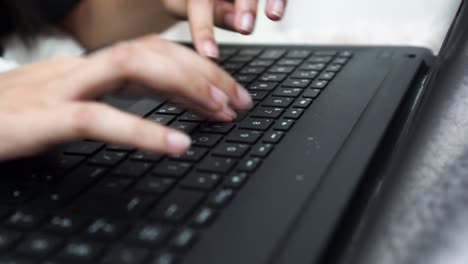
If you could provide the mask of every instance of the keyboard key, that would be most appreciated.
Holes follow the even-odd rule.
[[[212,148],[213,147],[220,141],[222,137],[221,135],[207,134],[194,134],[192,138],[192,144],[193,146],[204,147]]]
[[[167,221],[172,223],[176,223],[180,222],[184,220],[195,210],[196,206],[200,203],[203,198],[203,194],[199,192],[193,191],[188,190],[176,189],[167,196],[163,198],[159,204],[153,209],[150,215],[152,219]]]
[[[144,193],[149,194],[158,195],[162,194],[166,192],[173,186],[175,182],[173,179],[167,178],[161,178],[149,176],[147,176],[139,181],[132,190],[132,191],[140,193]]]
[[[227,141],[234,142],[250,144],[252,144],[256,143],[259,138],[261,137],[262,133],[257,131],[236,130],[232,132],[227,136]]]
[[[271,66],[274,62],[273,60],[257,59],[250,62],[249,66],[256,67],[267,67]]]
[[[294,120],[289,119],[286,119],[276,122],[274,126],[273,127],[274,130],[287,131],[294,125]]]
[[[254,81],[257,77],[257,75],[238,74],[237,74],[233,76],[236,81],[240,83],[249,83]]]
[[[222,64],[222,67],[227,70],[233,70],[235,71],[241,69],[244,65],[244,63],[240,62],[226,62]]]
[[[275,144],[279,142],[283,137],[284,136],[284,132],[282,131],[272,131],[267,133],[266,133],[264,137],[263,138],[263,142]]]
[[[45,217],[45,215],[43,212],[31,210],[16,210],[6,219],[5,224],[6,226],[11,228],[25,230],[29,230],[34,228],[41,224]]]
[[[117,238],[125,231],[126,225],[122,223],[107,219],[100,218],[95,220],[90,224],[88,226],[85,231],[86,235],[92,238],[100,240],[104,240],[109,241]]]
[[[172,128],[179,130],[188,134],[192,133],[198,126],[198,123],[191,122],[187,122],[177,121],[173,123],[169,126]]]
[[[196,226],[205,226],[211,223],[215,217],[217,215],[216,214],[215,210],[209,207],[202,207],[195,215],[192,221],[192,224]]]
[[[286,59],[282,59],[277,62],[276,65],[283,66],[297,66],[302,63],[303,60],[301,59],[296,59],[284,58]]]
[[[231,189],[221,189],[217,191],[208,199],[208,202],[211,206],[219,208],[224,206],[232,199],[234,195],[234,191]]]
[[[191,122],[200,122],[205,120],[206,119],[196,114],[191,113],[189,112],[185,112],[179,119],[180,121]]]
[[[294,69],[294,67],[292,66],[272,66],[268,71],[268,72],[273,73],[278,73],[287,74],[291,73]]]
[[[59,174],[71,169],[72,169],[80,164],[80,163],[86,158],[82,156],[70,155],[62,154],[55,157],[50,165],[50,167],[57,171]]]
[[[210,172],[215,173],[219,173],[223,174],[229,172],[235,164],[236,163],[234,159],[230,158],[225,158],[208,156],[201,162],[197,165],[197,169],[200,171]]]
[[[118,144],[110,144],[106,146],[107,151],[108,150],[115,151],[130,152],[135,150],[135,148],[131,146]]]
[[[266,144],[262,143],[254,147],[252,152],[251,153],[252,156],[264,158],[272,151],[273,147],[273,145],[271,144]]]
[[[308,98],[302,98],[300,99],[294,103],[293,107],[298,108],[306,108],[310,106],[310,105],[313,101],[312,99]]]
[[[283,81],[286,77],[287,76],[286,74],[272,73],[266,73],[262,75],[261,75],[259,79],[260,81],[273,82],[279,82]]]
[[[333,79],[335,77],[335,73],[331,72],[325,72],[321,74],[320,75],[318,78],[318,80],[328,80],[328,81]]]
[[[118,193],[122,192],[128,188],[132,182],[132,181],[128,179],[118,178],[106,178],[96,184],[90,191],[92,192],[109,194]]]
[[[340,52],[338,56],[341,57],[348,57],[348,58],[353,56],[353,53],[350,51],[343,51],[341,52]]]
[[[150,261],[149,264],[179,264],[179,258],[175,255],[170,253],[164,252],[166,253],[161,253],[159,254]]]
[[[158,123],[162,125],[167,125],[173,121],[176,117],[175,115],[159,114],[152,114],[154,115],[150,115],[147,119],[150,121],[152,121]]]
[[[155,153],[151,153],[142,151],[138,151],[130,156],[130,159],[140,161],[156,162],[161,160],[163,157],[163,155]]]
[[[285,57],[288,58],[295,58],[304,59],[311,55],[312,52],[309,50],[292,50],[288,52]]]
[[[313,81],[310,87],[310,88],[315,89],[322,89],[326,87],[328,83],[328,81],[322,80],[315,80],[317,81]]]
[[[130,264],[141,263],[149,257],[150,251],[146,249],[128,247],[124,246],[117,246],[112,249],[103,259],[102,263],[107,264]]]
[[[306,88],[311,82],[311,80],[307,79],[288,79],[282,83],[282,86],[287,87],[302,88]]]
[[[175,178],[179,178],[183,176],[190,170],[192,165],[189,163],[185,162],[175,161],[166,160],[156,166],[153,170],[152,173],[158,176],[168,177]]]
[[[264,106],[277,107],[282,108],[286,108],[290,106],[293,103],[294,99],[295,98],[283,97],[275,97],[271,96],[261,103]]]
[[[339,58],[335,58],[332,62],[332,64],[338,64],[343,65],[347,63],[348,62],[348,58],[344,57],[337,57]]]
[[[173,104],[165,104],[156,111],[156,113],[163,114],[175,115],[179,115],[183,113],[184,111],[184,109],[180,106]]]
[[[311,56],[308,60],[307,58],[307,62],[316,63],[324,63],[326,64],[330,62],[333,58],[332,56],[323,56],[313,55],[315,56]]]
[[[75,262],[82,263],[88,263],[96,259],[100,255],[103,250],[103,246],[101,244],[94,242],[73,240],[68,242],[59,254],[58,258],[65,261]]]
[[[137,244],[144,247],[150,247],[152,248],[156,246],[161,245],[164,241],[168,239],[169,236],[172,231],[170,227],[157,224],[149,223],[144,224],[140,224],[134,227],[129,233],[127,237],[128,241],[134,244]]]
[[[1,256],[0,259],[0,264],[37,264],[28,258],[24,258],[16,256],[15,257],[9,256]]]
[[[21,233],[14,231],[10,230],[0,229],[0,252],[3,252],[9,249],[15,244],[18,242],[21,237]]]
[[[240,158],[243,157],[250,148],[249,145],[244,144],[230,143],[222,143],[215,148],[212,153],[213,155],[220,156],[236,158]]]
[[[68,146],[65,150],[64,152],[66,153],[82,155],[91,155],[95,153],[97,151],[104,146],[104,144],[99,142],[81,141],[79,142],[73,143]]]
[[[258,75],[262,73],[266,70],[266,67],[253,67],[247,66],[249,67],[244,67],[240,72],[241,74],[252,75]]]
[[[204,148],[192,147],[192,148],[188,150],[182,155],[176,155],[171,158],[174,159],[184,161],[189,161],[194,162],[198,161],[205,156],[205,155],[208,151],[208,150]]]
[[[248,90],[252,90],[254,91],[258,90],[263,91],[270,91],[274,89],[277,85],[279,83],[271,82],[254,82],[254,83],[248,86]]]
[[[151,163],[144,162],[132,161],[128,160],[121,164],[113,170],[112,170],[111,174],[113,177],[132,178],[137,178],[141,176],[152,167]]]
[[[323,63],[309,63],[307,62],[298,67],[299,70],[314,71],[322,71],[325,67],[326,65]]]
[[[302,95],[303,97],[308,98],[317,98],[321,91],[322,90],[316,89],[306,89],[304,93]]]
[[[322,50],[314,52],[314,55],[321,56],[336,56],[338,52],[337,51],[329,50]]]
[[[246,119],[239,124],[239,128],[244,129],[255,130],[259,130],[264,131],[268,129],[273,123],[273,120],[271,119],[255,118],[249,118],[247,119]]]
[[[268,92],[266,91],[256,91],[254,90],[252,91],[253,90],[249,91],[250,97],[251,95],[252,100],[262,100],[267,96]]]
[[[268,59],[275,60],[281,58],[286,52],[285,50],[281,49],[267,49],[269,50],[265,50],[259,57],[259,58],[264,59]]]
[[[273,96],[282,97],[298,97],[304,90],[300,88],[278,88],[273,92]]]
[[[93,164],[105,166],[113,166],[120,162],[120,161],[126,157],[127,153],[122,152],[106,151],[101,151],[90,159],[89,162]]]
[[[60,238],[53,236],[41,234],[33,234],[24,241],[19,244],[17,251],[19,254],[28,256],[33,257],[37,257],[41,258],[45,257],[51,253],[59,247],[62,241]]]
[[[248,174],[243,172],[239,172],[241,173],[236,173],[231,175],[226,178],[223,184],[224,187],[228,188],[237,189],[241,187],[245,183],[248,178]]]
[[[240,56],[236,55],[236,56],[230,58],[229,61],[230,62],[247,62],[251,61],[254,57],[255,56]]]
[[[277,119],[284,111],[284,109],[282,108],[263,107],[258,107],[252,112],[251,116],[253,117],[268,118]]]
[[[242,49],[239,53],[239,55],[244,56],[256,56],[260,54],[261,52],[262,54],[262,49],[250,48],[246,48],[248,49]]]
[[[233,129],[235,125],[231,123],[209,123],[207,124],[203,124],[200,129],[201,132],[204,133],[225,134],[229,132]]]
[[[133,114],[141,117],[145,117],[146,116],[152,112],[158,107],[162,104],[162,102],[158,100],[147,98],[140,100],[127,109],[126,111]]]
[[[211,190],[220,182],[221,178],[220,174],[212,173],[210,174],[197,172],[193,172],[186,177],[180,182],[180,186],[184,187],[182,188],[193,189],[205,190],[207,191]]]
[[[239,163],[238,171],[248,172],[252,172],[260,165],[261,161],[261,159],[257,158],[248,158]]]
[[[298,70],[293,73],[290,78],[308,79],[310,80],[314,79],[318,76],[319,72],[318,71],[310,70]]]
[[[171,244],[171,247],[177,250],[187,250],[194,242],[196,238],[196,232],[192,229],[188,228],[184,228],[176,234]]]
[[[325,71],[330,72],[339,72],[341,70],[342,66],[339,64],[331,64],[333,65],[329,65],[326,69]]]
[[[80,229],[86,224],[87,220],[81,217],[68,215],[69,216],[62,215],[58,215],[50,218],[44,227],[45,231],[60,235],[68,235],[76,232]]]
[[[302,115],[304,111],[303,109],[296,108],[292,108],[288,110],[287,110],[284,115],[283,118],[290,119],[297,119]]]

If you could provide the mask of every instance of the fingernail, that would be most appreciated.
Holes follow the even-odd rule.
[[[240,85],[237,85],[237,96],[239,100],[243,107],[242,108],[246,109],[250,108],[252,104],[252,100],[250,95],[245,88]]]
[[[280,18],[283,16],[284,10],[285,5],[283,0],[277,0],[273,2],[272,10],[272,14],[277,17]]]
[[[187,136],[185,134],[178,132],[172,131],[168,133],[167,138],[168,145],[170,146],[171,150],[177,153],[183,152],[184,151],[191,146],[191,139]]]
[[[212,96],[213,101],[217,103],[218,106],[220,104],[224,106],[228,104],[229,99],[227,95],[222,91],[218,88],[212,85],[210,87],[211,98]],[[216,108],[218,107],[213,107]]]
[[[219,56],[219,51],[216,45],[211,41],[208,40],[204,42],[203,41],[202,48],[205,56],[212,58],[218,58]]]
[[[230,108],[230,107],[226,105],[223,110],[223,113],[227,115],[232,120],[236,119],[237,117],[237,113]]]
[[[240,29],[248,33],[250,33],[253,31],[254,21],[254,17],[252,13],[250,12],[245,12],[242,16],[241,18]]]
[[[227,27],[234,28],[234,23],[235,15],[232,13],[227,13],[224,18],[224,22]]]

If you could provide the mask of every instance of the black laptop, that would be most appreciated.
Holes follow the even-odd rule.
[[[438,58],[427,49],[415,47],[232,45],[222,45],[219,64],[249,90],[255,103],[251,111],[244,113],[233,123],[211,123],[173,103],[155,97],[133,98],[115,95],[105,99],[108,103],[150,120],[188,132],[193,140],[193,147],[183,155],[172,157],[140,151],[131,147],[86,140],[65,145],[40,156],[1,164],[0,191],[0,263],[48,263],[247,264],[283,264],[324,263],[339,256],[339,246],[353,230],[353,222],[366,202],[365,193],[373,189],[380,178],[377,168],[384,165],[394,149],[411,128],[414,117],[444,62],[456,53],[456,47],[464,38],[463,28],[468,27],[468,8],[462,4]]]

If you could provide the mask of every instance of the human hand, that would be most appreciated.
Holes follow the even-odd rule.
[[[234,0],[230,1],[224,0],[162,0],[168,11],[176,17],[189,20],[194,45],[199,53],[205,56],[215,59],[219,57],[219,50],[215,41],[213,29],[214,25],[226,29],[236,31],[243,34],[249,34],[253,31],[257,14],[258,0]],[[268,0],[266,7],[266,15],[272,20],[280,20],[284,14],[287,0]]]
[[[45,150],[53,145],[84,138],[134,146],[143,150],[171,154],[180,154],[186,151],[190,144],[190,139],[185,134],[129,114],[93,100],[117,88],[128,80],[153,88],[152,90],[169,96],[215,119],[223,121],[232,121],[236,116],[235,110],[244,110],[250,108],[251,100],[246,90],[235,82],[229,75],[210,61],[201,57],[189,49],[161,39],[154,35],[129,42],[118,44],[85,57],[63,57],[25,66],[0,74],[0,121],[2,125],[0,132],[0,160],[32,155]]]

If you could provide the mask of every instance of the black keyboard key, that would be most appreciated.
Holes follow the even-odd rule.
[[[115,221],[107,219],[100,218],[91,222],[87,227],[85,231],[86,236],[94,239],[110,241],[115,239],[121,236],[121,234],[126,230],[126,225],[120,222]]]
[[[175,249],[176,250],[186,250],[195,242],[196,236],[196,232],[192,229],[188,228],[184,228],[176,234],[174,238],[171,243],[171,247]]]
[[[302,88],[306,88],[311,82],[311,80],[307,79],[288,79],[282,83],[282,86],[287,87]]]
[[[192,222],[193,225],[198,226],[206,226],[212,222],[216,216],[216,211],[213,209],[209,207],[202,207],[194,216]]]
[[[215,146],[221,139],[222,137],[221,135],[209,134],[196,134],[192,136],[192,145],[195,146],[202,147],[206,147],[210,148]]]
[[[350,51],[343,51],[341,52],[340,52],[338,56],[341,57],[348,57],[348,58],[353,56],[353,53]]]
[[[321,91],[322,90],[316,89],[308,89],[301,95],[305,98],[317,98]]]
[[[85,218],[72,215],[57,215],[52,217],[48,220],[44,226],[44,231],[60,235],[68,235],[74,233],[78,231],[85,225],[87,221]]]
[[[304,110],[299,108],[292,108],[288,110],[287,110],[283,116],[284,118],[289,119],[298,119],[303,114]]]
[[[173,179],[167,178],[161,178],[149,176],[147,176],[139,181],[132,189],[134,192],[147,194],[158,195],[162,194],[166,192],[173,186],[175,182]]]
[[[177,189],[168,194],[169,195],[162,199],[160,203],[153,209],[150,215],[153,219],[171,222],[172,223],[178,223],[184,220],[195,210],[196,206],[200,203],[204,196],[202,193],[195,191]]]
[[[172,231],[168,226],[164,226],[159,224],[149,223],[139,224],[132,229],[127,236],[127,240],[133,244],[136,244],[144,247],[148,247],[153,248],[160,245],[169,238],[169,236]]]
[[[286,74],[272,73],[266,73],[262,75],[261,75],[259,79],[260,81],[271,82],[279,82],[283,81],[286,77],[287,76]]]
[[[179,264],[179,257],[171,253],[165,252],[159,254],[150,261],[149,264]]]
[[[268,92],[266,91],[258,91],[253,90],[249,91],[249,93],[252,99],[255,100],[262,100],[267,96]]]
[[[314,71],[322,71],[325,67],[326,65],[323,63],[309,63],[307,62],[298,67],[299,70]]]
[[[264,137],[263,138],[263,142],[275,144],[279,142],[283,137],[284,136],[284,132],[282,131],[272,131],[267,133],[266,133]]]
[[[235,125],[231,123],[206,123],[208,124],[203,124],[200,129],[201,132],[204,133],[225,134],[229,132],[233,129]]]
[[[254,82],[254,83],[248,86],[248,90],[257,91],[257,90],[264,91],[270,91],[274,89],[278,84],[279,83],[271,82]]]
[[[195,162],[198,161],[205,156],[208,151],[208,149],[195,147],[192,147],[192,148],[188,150],[182,155],[176,155],[172,157],[172,159]]]
[[[290,73],[295,70],[293,69],[296,67],[290,66],[272,66],[268,71],[268,72],[273,73],[289,74]]]
[[[190,122],[200,122],[205,120],[206,119],[196,114],[190,113],[191,112],[187,112],[180,116],[179,120],[181,121]]]
[[[147,162],[143,162],[135,161],[128,160],[121,164],[113,170],[112,169],[111,175],[115,177],[132,178],[137,178],[141,176],[146,172],[152,167],[152,164]]]
[[[62,154],[55,157],[54,158],[52,162],[51,167],[54,170],[59,174],[71,169],[72,169],[79,165],[79,164],[86,158],[82,156],[70,155]]]
[[[167,125],[173,121],[173,120],[177,117],[173,115],[157,114],[152,114],[154,115],[150,115],[147,119],[150,121],[152,121],[163,125]]]
[[[238,54],[238,55],[243,56],[256,56],[260,54],[261,52],[262,54],[262,49],[252,48],[248,48],[246,49],[242,49]]]
[[[285,57],[288,58],[293,58],[304,59],[311,55],[313,53],[309,50],[292,50],[288,52]]]
[[[179,178],[183,176],[190,170],[192,166],[190,163],[177,161],[165,160],[159,164],[153,169],[152,173],[158,176],[177,178]]]
[[[106,146],[106,148],[107,150],[116,151],[130,152],[135,150],[135,148],[131,146],[124,145],[118,144],[110,144]]]
[[[261,105],[266,106],[273,107],[286,108],[288,107],[293,103],[294,99],[295,98],[283,97],[275,97],[271,96],[261,103]]]
[[[219,173],[223,174],[229,172],[235,164],[236,162],[234,159],[230,158],[225,158],[208,156],[201,162],[197,165],[197,169],[200,171],[210,172],[215,173]]]
[[[214,193],[212,195],[208,200],[209,205],[210,205],[217,208],[225,206],[233,197],[234,195],[234,191],[231,189],[221,189],[219,190],[218,190]]]
[[[333,58],[332,56],[323,56],[313,55],[315,56],[311,56],[308,60],[307,58],[307,62],[316,63],[326,63],[326,64],[330,62]]]
[[[59,247],[62,242],[60,238],[53,236],[41,234],[33,234],[24,241],[20,243],[16,251],[20,254],[32,257],[37,257],[41,258],[45,257],[51,253]]]
[[[243,55],[245,56],[239,56],[238,55],[231,57],[229,60],[229,62],[247,62],[251,61],[254,57],[255,56],[249,56]]]
[[[68,146],[67,147],[64,152],[67,153],[82,155],[91,155],[93,154],[97,151],[104,146],[104,143],[96,142],[85,141],[81,141],[79,142],[73,143]]]
[[[231,70],[235,71],[241,69],[244,65],[244,63],[240,62],[226,62],[222,64],[222,67],[227,70]]]
[[[258,131],[257,131],[236,130],[232,132],[227,136],[227,141],[234,142],[250,144],[255,144],[262,135],[262,133]]]
[[[213,189],[220,182],[221,178],[220,174],[212,173],[210,174],[197,172],[193,172],[186,177],[180,182],[180,186],[187,189],[193,189],[204,190],[208,191]]]
[[[329,50],[322,50],[314,52],[314,55],[321,56],[336,56],[338,52],[337,51]]]
[[[257,107],[252,113],[251,115],[252,117],[269,118],[275,119],[279,117],[284,111],[284,109],[282,108],[264,107]]]
[[[103,166],[114,166],[126,157],[127,153],[122,152],[106,151],[101,151],[92,157],[89,161],[90,163]]]
[[[332,62],[332,64],[338,64],[343,65],[347,63],[349,59],[345,57],[337,57],[339,58],[335,58]]]
[[[262,143],[254,147],[251,153],[250,153],[252,156],[264,158],[271,152],[273,148],[273,144],[266,144]]]
[[[213,155],[220,156],[236,158],[240,158],[243,157],[250,148],[249,145],[244,144],[230,143],[222,143],[215,148],[212,153]]]
[[[133,114],[138,116],[143,117],[147,116],[149,114],[162,104],[162,102],[154,99],[146,98],[137,102],[127,109],[126,111]]]
[[[4,251],[8,250],[18,242],[21,237],[21,233],[11,230],[0,229],[0,252],[4,252]]]
[[[239,124],[239,128],[244,129],[255,130],[259,130],[264,131],[268,129],[273,123],[273,120],[271,119],[255,118],[247,118]]]
[[[257,59],[250,62],[249,66],[254,67],[267,67],[271,66],[274,62],[273,60]]]
[[[323,72],[318,78],[318,80],[328,80],[328,81],[333,79],[335,77],[335,73],[331,72]]]
[[[304,90],[301,88],[282,88],[284,87],[276,89],[273,93],[273,95],[277,97],[298,97]]]
[[[130,159],[140,161],[156,162],[161,160],[163,157],[163,155],[155,153],[151,153],[142,151],[138,151],[130,156]]]
[[[319,72],[318,71],[310,70],[297,70],[299,71],[295,71],[291,76],[291,78],[305,79],[309,79],[310,80],[314,79],[318,76]]]
[[[122,218],[127,218],[138,217],[143,213],[155,202],[156,198],[152,196],[135,194],[116,194],[94,193],[89,193],[81,197],[65,210],[70,213],[77,213],[88,216],[108,217],[113,218],[117,217]],[[96,223],[96,225],[103,223],[103,221]],[[104,229],[107,225],[102,224]]]
[[[227,188],[238,189],[246,182],[248,178],[248,174],[244,172],[240,172],[231,175],[226,178],[223,184],[223,186]]]
[[[233,76],[236,81],[240,83],[249,83],[254,81],[257,77],[257,75],[249,74],[251,75],[243,74],[237,74]]]
[[[184,111],[184,109],[180,106],[173,104],[167,104],[159,108],[156,112],[157,113],[161,114],[178,115],[182,114]]]
[[[286,50],[280,49],[267,49],[269,50],[265,50],[259,57],[259,58],[264,59],[268,59],[275,60],[281,58],[286,52]]]
[[[123,192],[125,190],[132,184],[132,180],[121,178],[104,178],[103,180],[99,182],[90,190],[91,192],[100,193],[110,194]]]
[[[198,126],[198,123],[191,122],[187,122],[177,121],[173,123],[169,126],[175,129],[179,130],[188,134],[192,133]]]
[[[238,171],[248,172],[252,172],[257,169],[261,162],[261,159],[253,157],[254,158],[249,158],[245,159],[239,164]]]
[[[322,89],[326,87],[328,83],[328,81],[324,80],[316,80],[314,81],[313,81],[310,87],[312,89]]]
[[[24,258],[16,256],[15,257],[11,256],[1,256],[0,259],[0,264],[36,264],[35,262],[28,258]]]
[[[329,65],[325,70],[325,71],[330,72],[335,72],[335,73],[340,71],[342,67],[342,65],[338,64],[331,64],[333,65]]]
[[[303,60],[301,59],[296,59],[284,58],[286,59],[282,59],[277,62],[276,65],[283,66],[297,66],[302,63]]]
[[[275,130],[284,131],[288,131],[294,124],[294,120],[289,119],[286,119],[276,122],[273,128]]]
[[[150,255],[150,251],[146,249],[136,248],[121,246],[117,246],[112,249],[104,258],[102,262],[104,264],[130,264],[141,263],[147,259]]]
[[[308,98],[302,98],[298,100],[294,103],[293,107],[298,108],[306,108],[310,106],[310,105],[313,101],[312,99]]]
[[[15,210],[5,221],[5,225],[10,228],[25,230],[28,230],[33,229],[40,225],[45,218],[45,214],[43,212],[31,210]]]
[[[264,72],[266,68],[267,67],[255,67],[247,66],[249,67],[244,67],[240,72],[241,74],[250,75],[258,75]]]
[[[101,254],[104,248],[101,244],[95,242],[85,241],[71,240],[73,241],[69,241],[61,251],[58,256],[59,260],[68,261],[73,263],[77,262],[78,263],[89,263],[97,259]]]

